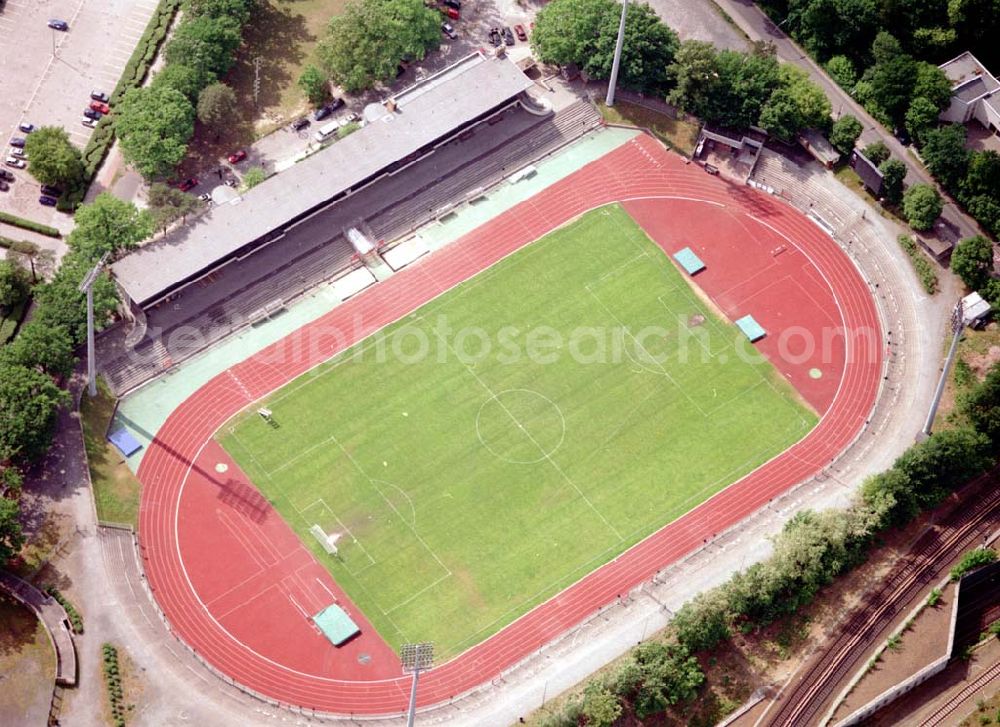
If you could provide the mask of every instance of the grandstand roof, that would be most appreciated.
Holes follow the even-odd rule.
[[[328,148],[305,159],[229,203],[218,205],[189,225],[122,258],[111,266],[115,277],[135,303],[151,303],[173,289],[211,271],[271,231],[317,207],[474,120],[533,85],[531,81],[508,58],[497,58],[476,52],[394,96],[394,110]]]

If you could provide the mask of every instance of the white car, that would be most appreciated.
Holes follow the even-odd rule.
[[[27,159],[28,155],[24,151],[23,149],[12,147],[9,151],[9,155],[20,159]]]
[[[83,117],[82,121],[82,125],[89,128],[96,128],[99,122],[95,119]]]
[[[5,161],[5,165],[12,167],[22,169],[26,167],[26,163],[22,160],[12,156],[8,156]]]

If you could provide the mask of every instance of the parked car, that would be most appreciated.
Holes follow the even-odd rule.
[[[39,198],[39,203],[46,206],[56,206],[58,202],[56,198],[46,195],[41,195]]]
[[[444,34],[449,38],[453,40],[458,37],[455,31],[453,26],[448,22],[443,22],[441,25],[441,29]]]
[[[178,187],[182,192],[186,192],[197,186],[199,183],[199,179],[191,177],[185,180],[180,183]]]
[[[94,90],[96,91],[91,91],[90,96],[91,99],[102,103],[109,103],[109,99],[108,95],[103,92]]]
[[[91,118],[83,118],[82,121],[82,125],[89,128],[96,128],[98,124],[98,120]]]
[[[335,111],[336,111],[343,107],[345,103],[343,99],[339,97],[334,97],[328,105]]]
[[[68,31],[69,27],[68,23],[66,21],[59,19],[50,19],[47,24],[47,26],[55,30],[64,31]]]
[[[88,108],[83,111],[84,116],[95,121],[99,121],[102,117],[102,113],[101,112]]]
[[[493,46],[498,47],[502,44],[502,39],[498,28],[494,27],[490,29],[488,36],[490,42]]]
[[[461,0],[442,0],[443,4],[456,10],[461,10]]]
[[[503,27],[503,37],[504,41],[507,46],[513,46],[515,43],[515,39],[512,31],[510,27]]]
[[[40,190],[43,195],[58,197],[62,195],[62,191],[60,188],[49,185],[44,184],[40,186]]]
[[[0,191],[7,191],[9,190],[9,186],[7,182],[5,181],[0,180]]]
[[[516,24],[514,27],[514,31],[518,39],[522,41],[527,41],[528,37],[524,27],[522,24]]]
[[[5,165],[15,168],[23,169],[26,167],[26,163],[22,160],[14,157],[8,156],[5,160]]]
[[[93,110],[105,115],[110,113],[110,107],[106,103],[98,101],[92,101],[88,107]]]
[[[443,6],[439,10],[449,18],[455,20],[459,20],[461,16],[459,10],[452,7]]]
[[[28,157],[27,153],[23,149],[17,148],[11,148],[9,152],[11,156],[22,159],[27,159]]]
[[[238,150],[228,156],[228,160],[230,164],[235,164],[243,160],[247,157],[247,152],[244,150]]]
[[[24,148],[25,144],[25,139],[20,137],[13,137],[9,143],[11,147]]]
[[[235,188],[239,186],[239,180],[236,178],[227,178],[224,182],[224,184],[232,188]]]
[[[206,203],[210,203],[212,200],[212,194],[207,192],[199,195],[198,199]]]
[[[26,134],[30,134],[35,130],[35,126],[33,124],[26,122],[21,122],[18,127],[20,131]]]
[[[15,176],[9,171],[5,169],[0,168],[0,180],[4,180],[12,182],[15,180]]]
[[[310,126],[311,123],[309,119],[304,117],[298,119],[292,123],[291,128],[295,131],[300,131]]]
[[[314,116],[314,120],[319,121],[325,119],[333,113],[333,109],[330,104],[326,104],[315,111]]]

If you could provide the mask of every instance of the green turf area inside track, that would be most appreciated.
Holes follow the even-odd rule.
[[[282,389],[222,427],[219,440],[391,644],[432,640],[440,657],[452,656],[476,643],[802,438],[817,420],[765,359],[756,356],[738,330],[711,311],[669,260],[619,206],[599,209],[534,243]],[[338,557],[328,556],[310,530],[315,524],[337,539]],[[274,427],[254,413],[260,404],[273,410]]]

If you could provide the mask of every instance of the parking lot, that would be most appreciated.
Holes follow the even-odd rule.
[[[38,126],[61,126],[67,130],[73,143],[83,149],[92,131],[81,123],[92,89],[110,94],[156,7],[156,0],[7,0],[0,12],[0,66],[3,70],[4,103],[0,107],[0,131],[4,136],[4,158],[8,150],[7,141],[13,136],[24,136],[17,129],[19,123],[28,122]],[[8,192],[0,192],[0,210],[8,212],[65,230],[70,228],[70,217],[38,203],[39,187],[26,170],[11,169],[17,178]],[[54,18],[66,21],[70,28],[65,32],[49,29],[47,21]]]

